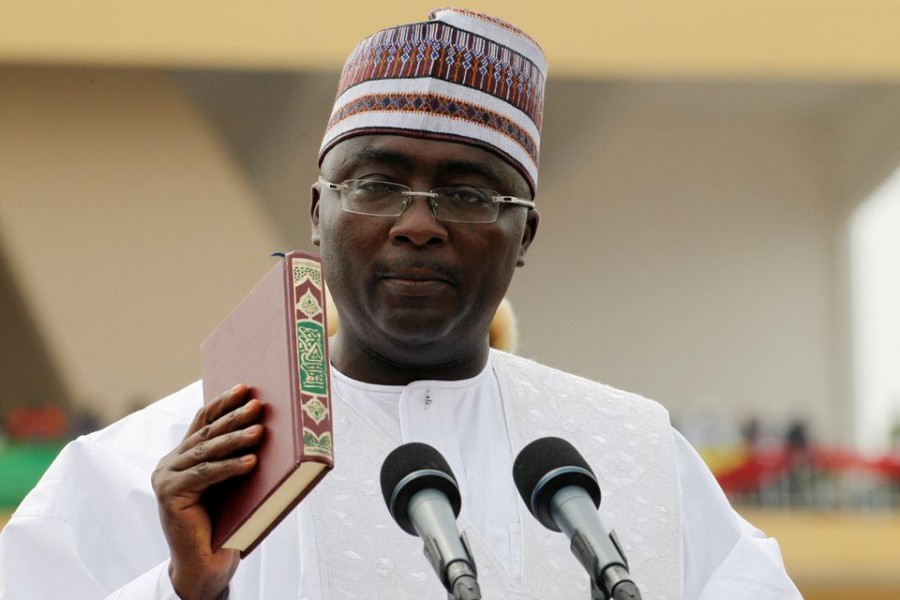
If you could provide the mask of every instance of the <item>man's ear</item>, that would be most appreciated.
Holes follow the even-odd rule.
[[[536,235],[540,219],[537,209],[532,209],[527,212],[526,221],[517,261],[517,267],[523,267],[526,263],[526,253]]]
[[[311,238],[312,243],[316,246],[320,246],[319,213],[319,201],[321,196],[318,183],[316,183],[311,186],[311,193],[310,216],[312,233]]]

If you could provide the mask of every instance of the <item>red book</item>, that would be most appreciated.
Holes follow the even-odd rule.
[[[308,253],[290,252],[283,257],[202,344],[201,355],[204,401],[209,402],[238,383],[244,383],[251,387],[251,396],[262,401],[264,436],[257,450],[258,462],[252,473],[213,486],[203,497],[213,523],[212,547],[238,549],[244,557],[284,518],[333,466],[333,445],[325,293],[321,259]]]

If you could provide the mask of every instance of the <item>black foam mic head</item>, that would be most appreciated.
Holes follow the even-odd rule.
[[[417,535],[408,515],[408,505],[414,494],[425,489],[437,489],[447,496],[455,516],[458,516],[461,505],[461,498],[457,482],[446,460],[434,447],[423,443],[413,442],[396,447],[386,458],[383,463],[380,476],[382,493],[390,513],[401,528],[412,535]]]
[[[601,497],[599,485],[590,467],[578,451],[566,440],[556,437],[545,437],[532,442],[522,449],[514,462],[513,471],[514,480],[522,498],[532,514],[546,527],[555,531],[560,531],[550,513],[550,502],[556,492],[566,486],[579,486],[586,490],[594,502],[595,506],[599,508]]]

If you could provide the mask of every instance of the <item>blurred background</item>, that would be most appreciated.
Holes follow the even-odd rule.
[[[659,400],[698,449],[742,513],[781,542],[787,566],[807,599],[900,597],[900,208],[900,3],[895,0],[660,0],[533,3],[473,0],[465,5],[507,18],[540,40],[550,63],[537,201],[542,217],[537,239],[508,296],[518,320],[518,354]],[[435,5],[420,1],[317,3],[276,0],[254,5],[223,0],[132,2],[5,2],[0,29],[0,525],[66,441],[121,417],[199,378],[198,348],[203,339],[270,267],[275,250],[309,249],[308,191],[317,174],[315,158],[343,61],[358,40],[381,27],[423,19]]]

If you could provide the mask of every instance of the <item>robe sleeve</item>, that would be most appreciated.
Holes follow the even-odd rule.
[[[123,419],[110,427],[79,438],[66,445],[35,487],[24,499],[0,534],[0,600],[43,600],[55,598],[177,600],[167,570],[169,553],[157,515],[157,502],[150,483],[150,475],[159,458],[177,444],[200,403],[199,384],[195,384],[146,409]]]
[[[108,596],[96,570],[87,565],[78,548],[77,537],[69,523],[52,518],[40,517],[14,516],[0,534],[0,599],[35,600],[53,598],[104,598],[120,600],[178,600],[168,576],[166,561],[143,573]]]
[[[675,440],[678,477],[683,517],[685,568],[683,600],[802,600],[802,597],[785,570],[777,541],[768,537],[741,517],[731,506],[709,469],[688,442],[676,430]]]

